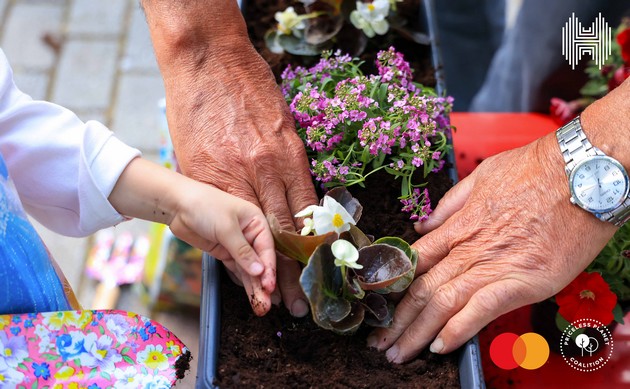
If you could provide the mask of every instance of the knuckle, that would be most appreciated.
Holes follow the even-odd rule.
[[[457,306],[459,298],[459,293],[456,289],[452,284],[448,283],[440,286],[434,294],[432,299],[432,303],[436,305],[439,310],[444,311],[450,311]]]
[[[237,252],[236,254],[239,260],[244,261],[248,261],[251,259],[253,251],[251,246],[249,244],[245,243],[238,247]]]
[[[417,286],[412,284],[412,287],[408,289],[408,291],[403,301],[405,303],[416,309],[420,309],[424,308],[427,304],[431,296],[430,291],[425,286],[424,278],[420,277],[417,282]]]

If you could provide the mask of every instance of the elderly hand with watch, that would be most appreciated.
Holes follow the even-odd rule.
[[[368,338],[368,345],[386,351],[387,359],[396,363],[406,362],[428,346],[434,353],[447,353],[455,350],[498,316],[525,305],[541,301],[555,295],[585,269],[615,233],[616,229],[630,218],[629,184],[626,169],[630,168],[630,80],[588,107],[581,116],[553,133],[523,147],[502,153],[487,159],[470,175],[460,182],[445,195],[427,221],[416,227],[424,236],[413,245],[419,252],[417,277],[397,307],[392,327],[375,330]]]

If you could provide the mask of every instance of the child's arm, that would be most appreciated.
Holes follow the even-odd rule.
[[[252,204],[208,185],[197,182],[182,175],[140,158],[136,158],[129,163],[115,185],[109,197],[112,206],[122,215],[167,224],[176,236],[192,245],[210,253],[217,258],[222,260],[231,271],[239,275],[245,287],[255,314],[263,315],[270,309],[271,303],[270,297],[275,288],[275,278],[276,266],[273,239],[264,215],[260,209]]]

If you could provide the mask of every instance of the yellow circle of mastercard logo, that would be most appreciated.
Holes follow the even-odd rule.
[[[504,333],[497,336],[492,342],[490,346],[490,356],[493,362],[499,367],[506,370],[510,370],[520,366],[525,369],[532,370],[537,369],[544,365],[548,359],[549,355],[549,346],[546,340],[540,335],[536,333],[530,332],[519,336],[513,333]]]

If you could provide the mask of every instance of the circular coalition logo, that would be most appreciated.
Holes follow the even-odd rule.
[[[497,336],[492,342],[490,346],[490,356],[492,360],[498,367],[506,370],[510,370],[520,366],[525,369],[532,370],[537,369],[546,363],[549,357],[549,346],[545,338],[536,333],[530,332],[519,336],[513,333],[504,333]]]
[[[561,354],[566,363],[573,368],[579,371],[586,372],[590,372],[601,368],[609,361],[613,351],[613,341],[611,333],[607,327],[602,323],[596,320],[590,319],[580,319],[573,322],[564,330],[561,338],[560,347]]]

